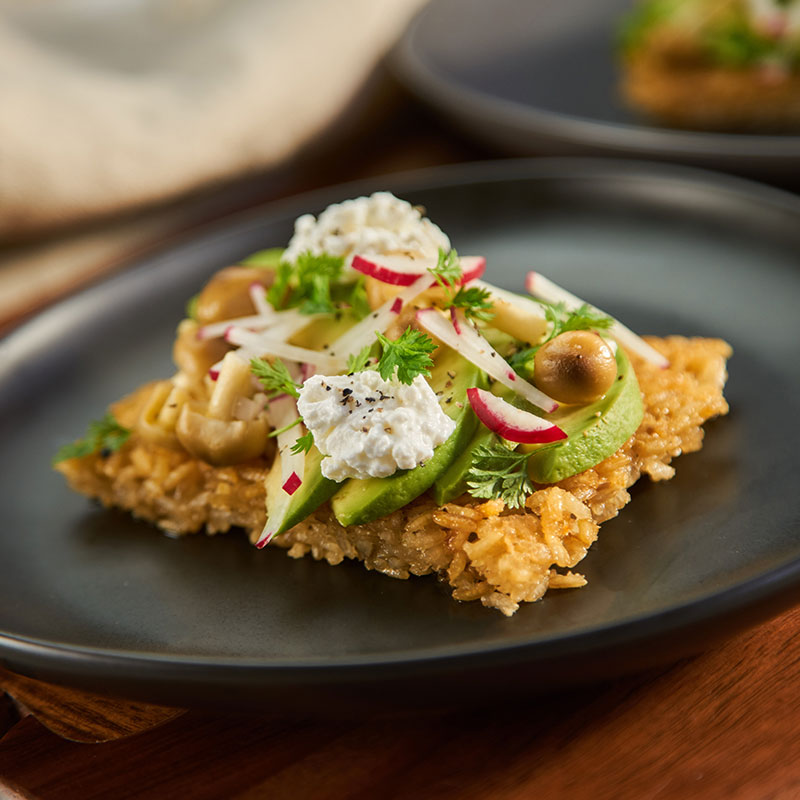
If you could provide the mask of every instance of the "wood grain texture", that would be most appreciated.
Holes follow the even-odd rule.
[[[73,741],[87,743],[105,742],[148,730],[183,713],[181,709],[124,701],[44,683],[0,669],[0,686],[33,713],[40,723],[63,738]]]
[[[682,800],[686,798],[730,798],[734,800],[795,799],[800,797],[800,612],[800,607],[716,650],[666,669],[579,690],[528,698],[512,708],[477,710],[467,697],[462,710],[450,713],[327,723],[214,715],[191,711],[148,732],[106,744],[80,745],[57,738],[32,717],[20,721],[0,743],[0,787],[14,787],[19,796],[44,800],[89,800],[107,797],[161,798],[165,797],[294,800],[425,798],[516,800],[529,797]]]

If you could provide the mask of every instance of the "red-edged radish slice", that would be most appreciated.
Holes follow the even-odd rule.
[[[270,355],[299,362],[306,362],[328,373],[335,373],[341,371],[347,365],[343,359],[333,357],[322,351],[317,351],[288,344],[279,338],[273,338],[269,332],[257,333],[235,326],[231,326],[224,336],[229,343],[245,348],[247,352],[255,353],[260,356]]]
[[[566,439],[567,435],[560,427],[531,413],[518,408],[488,391],[478,388],[468,388],[467,395],[471,406],[482,423],[503,438],[515,442],[531,444],[549,443]]]
[[[510,366],[478,331],[459,314],[458,317],[460,333],[457,332],[453,324],[436,308],[427,308],[417,311],[416,318],[421,326],[479,368],[539,408],[549,413],[558,409],[558,403],[516,374]]]
[[[551,303],[564,303],[569,311],[575,310],[586,303],[582,299],[562,288],[539,273],[530,270],[526,278],[525,286],[529,294]],[[616,319],[612,318],[613,322],[607,333],[620,344],[655,365],[664,368],[669,367],[669,361],[640,337]],[[602,314],[606,313],[587,303],[591,309]]]
[[[264,316],[269,316],[276,313],[275,309],[267,299],[267,290],[262,284],[255,282],[249,286],[249,296],[258,314]]]
[[[409,286],[429,270],[435,268],[438,262],[438,258],[428,257],[414,258],[410,256],[394,255],[377,256],[379,257],[355,255],[352,261],[352,267],[358,271],[381,282],[398,286]],[[459,257],[459,264],[462,270],[461,283],[465,283],[480,277],[485,270],[486,262],[485,258],[480,256]],[[431,285],[436,285],[433,278]]]
[[[298,437],[306,433],[303,424],[286,429],[277,435],[277,454],[267,479],[267,505],[268,517],[264,528],[255,546],[260,549],[266,546],[280,528],[289,510],[292,496],[302,484],[302,477],[305,471],[305,452],[294,453],[291,449]],[[271,423],[276,430],[290,425],[299,415],[295,398],[288,395],[284,395],[270,403],[268,412]],[[296,380],[298,371],[292,367],[289,371]],[[280,471],[273,475],[274,470]],[[276,496],[270,496],[273,491]]]

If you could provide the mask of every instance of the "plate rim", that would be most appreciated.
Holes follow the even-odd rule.
[[[540,136],[576,147],[602,147],[618,154],[629,152],[635,157],[666,157],[748,159],[760,166],[775,166],[800,159],[800,135],[746,134],[675,129],[653,125],[609,122],[544,109],[500,97],[444,76],[419,54],[417,34],[435,7],[450,0],[432,0],[416,14],[390,53],[389,64],[397,76],[430,104],[437,108],[446,109],[450,115],[466,121],[485,116],[488,110],[500,125],[518,134]]]
[[[15,635],[0,630],[0,663],[14,665],[15,671],[55,673],[64,679],[106,675],[109,668],[135,672],[127,678],[144,686],[154,681],[178,684],[189,674],[213,682],[224,681],[226,675],[254,672],[268,683],[271,677],[295,673],[298,681],[329,676],[357,679],[369,668],[385,675],[399,669],[420,673],[491,663],[543,662],[572,653],[598,652],[676,633],[689,626],[715,620],[728,620],[739,609],[761,619],[767,614],[757,608],[784,606],[800,601],[800,556],[745,581],[677,605],[608,624],[557,634],[543,640],[478,646],[469,642],[410,658],[406,650],[389,655],[370,654],[322,659],[235,659],[77,646]],[[221,235],[265,216],[285,216],[299,209],[323,207],[330,198],[342,198],[342,191],[367,191],[385,187],[395,191],[420,191],[485,182],[511,182],[552,179],[599,178],[609,175],[677,181],[681,184],[735,193],[749,200],[755,198],[800,219],[800,196],[746,179],[702,169],[641,161],[570,157],[513,159],[449,165],[373,177],[307,192],[247,209],[180,234],[129,260],[123,267],[56,302],[0,339],[0,357],[11,353],[18,342],[24,343],[63,308],[98,290],[109,281],[145,269],[152,260]]]

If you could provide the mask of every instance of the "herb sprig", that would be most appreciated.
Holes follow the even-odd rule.
[[[534,488],[528,476],[526,463],[529,455],[512,451],[500,443],[489,445],[478,445],[475,449],[471,466],[466,477],[469,493],[475,498],[501,498],[510,509],[522,507],[527,496],[534,492]]]
[[[398,380],[405,384],[411,384],[418,375],[430,376],[430,370],[434,363],[430,355],[436,348],[436,345],[429,335],[409,327],[395,340],[391,340],[376,330],[376,337],[382,346],[383,351],[377,366],[378,371],[384,380],[389,380],[395,372]]]
[[[445,309],[453,307],[463,310],[466,317],[473,320],[488,321],[494,317],[493,304],[490,291],[480,287],[467,287],[461,286],[455,295],[447,297],[444,305]]]
[[[443,248],[439,248],[437,265],[428,270],[435,278],[437,283],[446,290],[454,290],[459,283],[463,273],[456,250],[445,251]]]
[[[373,347],[372,343],[364,346],[359,353],[348,356],[347,363],[347,372],[349,373],[360,372],[367,368]]]
[[[558,335],[567,331],[586,330],[607,330],[613,323],[613,319],[585,303],[573,311],[569,311],[563,302],[555,304],[537,300],[543,307],[547,319],[551,324],[551,330],[546,341],[554,338]]]
[[[53,464],[69,459],[83,457],[98,452],[102,453],[106,452],[110,453],[119,450],[129,438],[131,431],[120,425],[112,414],[108,413],[100,420],[96,420],[89,423],[86,436],[72,443],[62,446],[53,457]]]
[[[275,394],[285,393],[297,398],[299,394],[299,386],[295,383],[283,361],[277,358],[270,362],[261,358],[251,358],[250,363],[251,372],[256,376],[263,387],[268,393]]]
[[[310,449],[314,444],[313,434],[309,431],[297,439],[294,445],[290,448],[290,452],[294,454],[298,454],[302,452],[308,453]]]
[[[281,262],[277,268],[274,282],[267,294],[267,299],[276,309],[297,308],[304,314],[328,313],[334,311],[335,307],[331,297],[331,284],[340,278],[344,265],[344,258],[323,253],[319,256],[307,251],[299,255],[295,263]]]

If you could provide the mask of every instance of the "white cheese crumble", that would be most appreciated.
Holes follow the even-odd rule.
[[[396,380],[384,381],[377,371],[368,370],[351,375],[333,376],[315,375],[306,380],[301,389],[297,405],[306,426],[313,435],[316,446],[324,456],[321,465],[322,475],[337,482],[350,478],[389,477],[399,469],[409,469],[419,466],[433,456],[434,448],[445,441],[453,432],[456,423],[442,411],[435,393],[422,376],[417,376],[409,386]]]
[[[316,218],[309,213],[296,219],[294,233],[282,258],[293,263],[302,252],[311,251],[314,255],[327,254],[345,257],[345,266],[349,268],[354,254],[377,255],[407,252],[436,257],[440,248],[450,251],[450,241],[440,228],[422,215],[419,209],[387,192],[376,192],[370,196],[347,200],[330,206]]]

